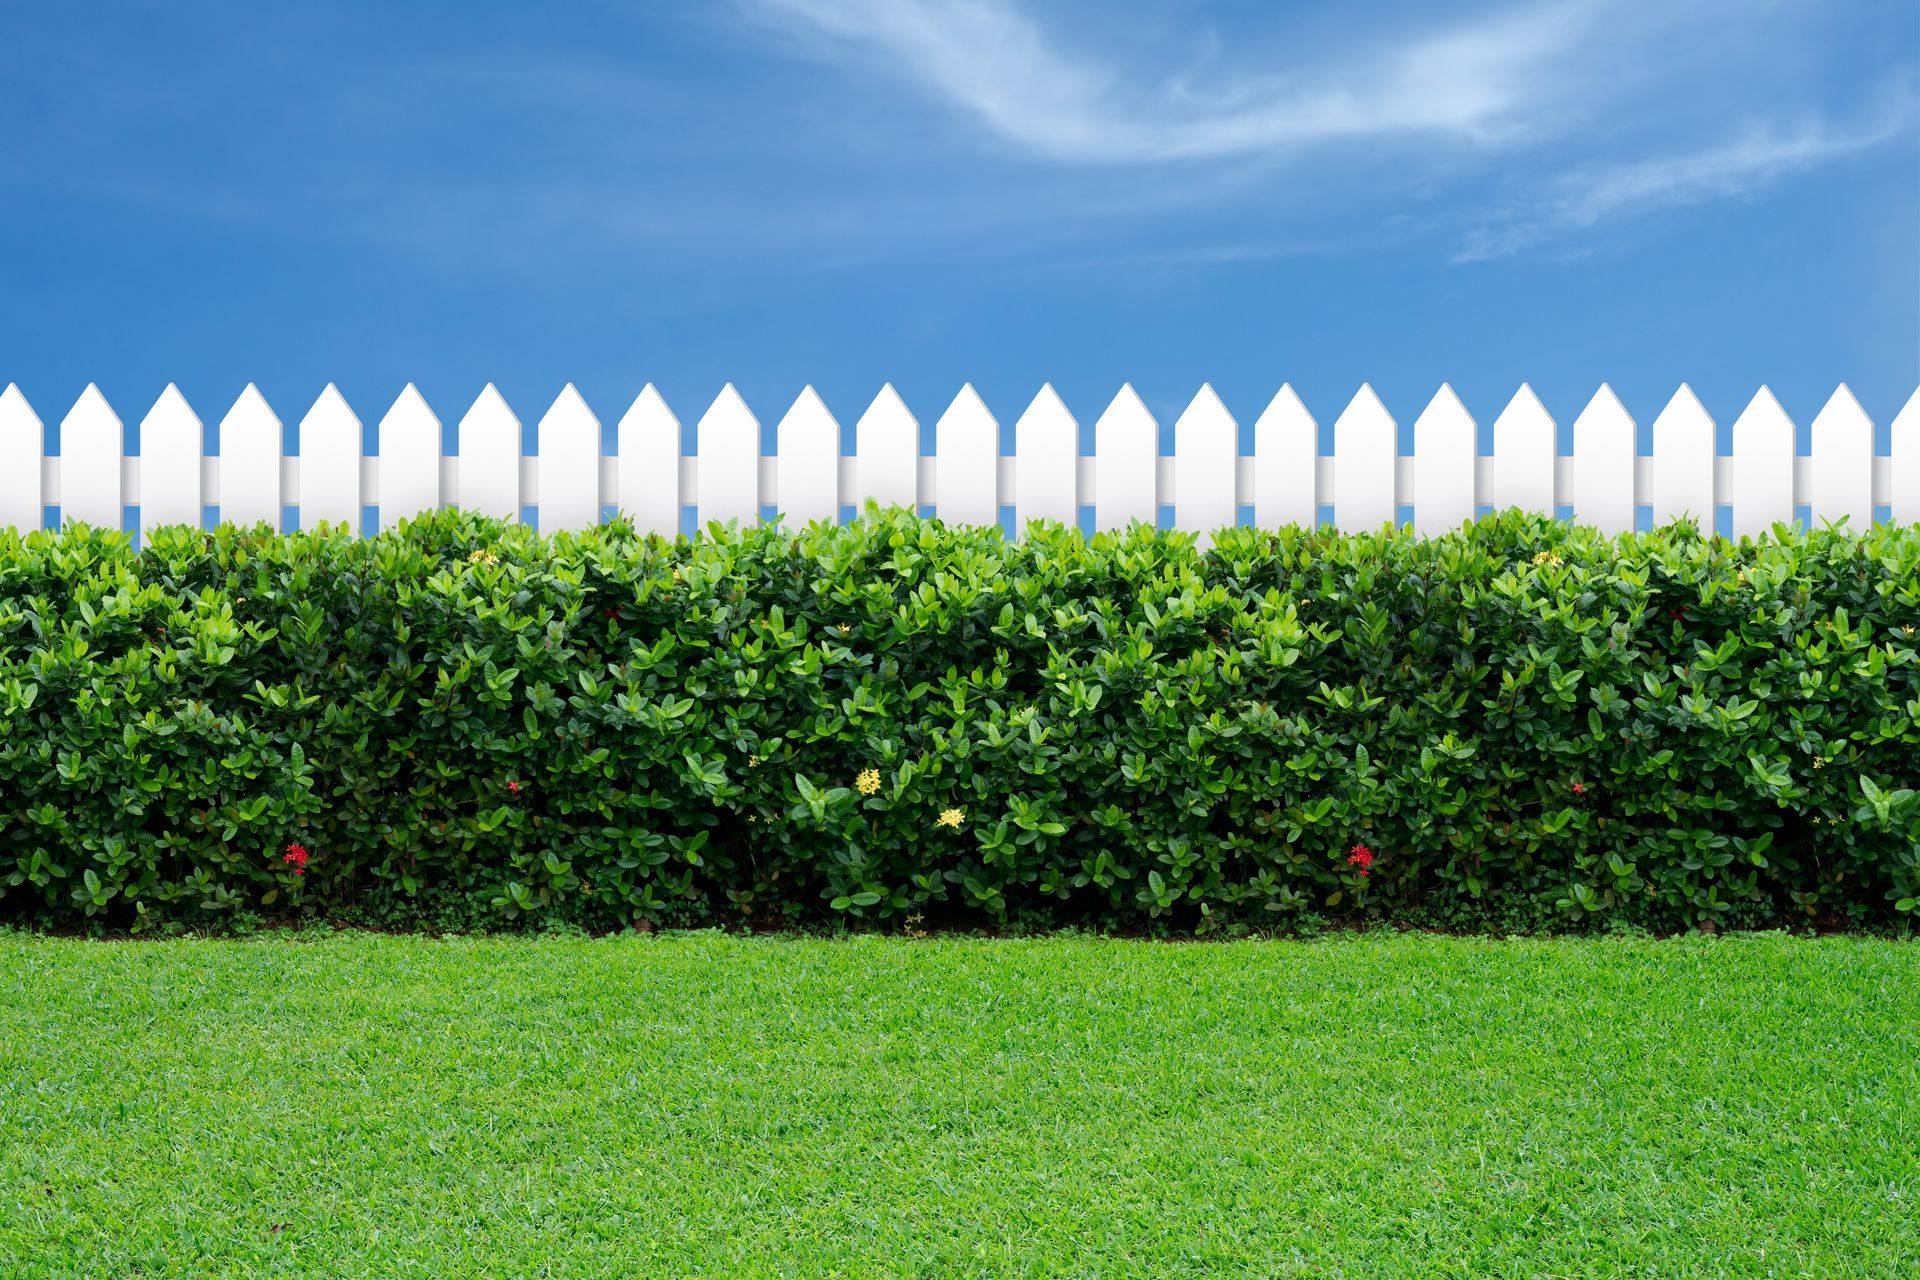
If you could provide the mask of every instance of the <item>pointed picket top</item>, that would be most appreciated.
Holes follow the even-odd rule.
[[[918,508],[919,424],[891,383],[886,383],[857,422],[855,430],[855,453],[852,504],[861,511],[869,501],[884,507]]]
[[[1514,508],[1550,516],[1555,514],[1555,492],[1556,424],[1529,384],[1524,383],[1493,423],[1493,479],[1491,499],[1494,509]]]
[[[520,422],[494,383],[487,382],[462,418],[462,425],[469,420],[508,419],[518,426]]]
[[[1920,389],[1917,389],[1891,422],[1891,456],[1890,463],[1891,485],[1891,519],[1898,524],[1920,523]]]
[[[1311,528],[1317,520],[1317,495],[1318,425],[1289,382],[1281,387],[1254,423],[1253,488],[1254,521],[1258,527],[1271,529],[1291,524]]]
[[[1120,529],[1135,521],[1153,524],[1157,516],[1157,484],[1158,424],[1130,383],[1124,384],[1094,425],[1095,475],[1093,502],[1097,529]]]
[[[1174,500],[1176,527],[1202,535],[1203,546],[1210,542],[1210,535],[1237,523],[1236,480],[1238,425],[1209,382],[1202,387],[1174,424],[1175,467]]]
[[[1713,527],[1715,424],[1688,384],[1683,383],[1652,424],[1652,453],[1647,497],[1655,527],[1684,518],[1709,531]]]
[[[43,520],[42,467],[44,452],[44,425],[18,387],[10,383],[0,395],[0,528],[13,527],[23,532],[40,528]]]
[[[788,527],[796,529],[816,521],[836,521],[839,514],[838,482],[841,428],[811,383],[805,387],[779,423],[776,432],[777,454],[776,503]]]
[[[434,421],[437,426],[438,420],[415,384],[408,382],[404,386],[394,402],[382,419],[382,424],[395,421],[406,422],[417,421],[423,416]]]
[[[0,412],[8,415],[7,421],[16,420],[22,412],[31,417],[36,424],[40,421],[32,409],[24,394],[15,383],[9,383],[4,391],[0,391]]]
[[[166,525],[202,525],[201,468],[204,443],[203,425],[175,384],[169,383],[141,421],[140,492],[140,525],[143,531]]]
[[[1809,498],[1810,514],[1815,525],[1845,519],[1848,532],[1863,533],[1872,525],[1872,479],[1873,423],[1844,382],[1838,387],[1811,423],[1811,482]]]
[[[568,426],[583,424],[599,425],[598,420],[574,384],[567,381],[541,419],[541,425],[552,423]]]
[[[960,390],[935,425],[935,506],[938,517],[946,523],[991,527],[998,522],[998,481],[999,425],[974,387],[968,382]]]
[[[696,443],[698,462],[697,501],[700,523],[736,521],[744,525],[756,522],[759,515],[758,464],[760,453],[760,424],[731,382],[726,384],[696,425]]]
[[[616,427],[618,462],[616,505],[639,530],[671,536],[680,532],[681,505],[680,470],[682,431],[680,422],[653,384],[648,382],[623,415]]]
[[[1072,526],[1077,523],[1078,425],[1051,383],[1044,384],[1014,426],[1016,468],[1014,502],[1016,532],[1022,532],[1031,520],[1051,520]]]
[[[90,383],[61,422],[61,512],[63,523],[83,521],[98,528],[119,530],[122,526],[121,464],[124,445],[123,425],[95,384]]]
[[[797,426],[816,426],[822,422],[833,422],[837,428],[837,423],[813,384],[805,385],[782,419],[780,425],[784,426],[791,423]],[[833,442],[838,449],[837,433]],[[779,442],[783,447],[785,442],[782,437]]]
[[[537,424],[538,474],[536,500],[537,526],[542,533],[589,528],[600,521],[599,475],[601,424],[571,381],[565,385]]]
[[[521,516],[520,463],[522,448],[522,425],[494,384],[488,382],[459,421],[457,435],[457,502],[462,509],[516,521]]]
[[[1444,382],[1413,425],[1414,482],[1413,507],[1415,529],[1424,534],[1439,534],[1472,520],[1476,513],[1476,460],[1478,444],[1477,424],[1450,384]]]
[[[360,463],[362,454],[362,425],[335,385],[329,382],[299,424],[299,526],[310,530],[324,521],[359,531],[361,523]]]
[[[1392,521],[1395,516],[1395,475],[1397,452],[1397,426],[1370,384],[1364,384],[1334,424],[1334,510],[1336,526],[1347,532],[1372,531]]]
[[[1635,528],[1634,472],[1637,443],[1635,423],[1608,383],[1603,383],[1573,423],[1573,489],[1571,499],[1575,521],[1611,534],[1629,532]]]
[[[282,489],[281,472],[283,425],[255,384],[248,383],[219,423],[219,513],[221,521],[245,526],[265,521],[278,530],[282,522]]]
[[[1790,522],[1793,518],[1793,477],[1796,428],[1769,388],[1763,384],[1730,428],[1732,452],[1726,467],[1727,491],[1719,496],[1731,509],[1731,525],[1734,536],[1757,536],[1769,530],[1775,522]]]
[[[393,528],[399,521],[440,507],[441,424],[415,385],[408,382],[379,423],[379,515],[381,528]]]
[[[220,422],[223,430],[228,423],[243,423],[253,421],[271,420],[277,428],[281,422],[255,383],[248,382]]]

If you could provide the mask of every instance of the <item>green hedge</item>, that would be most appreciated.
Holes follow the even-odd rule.
[[[446,512],[364,541],[342,531],[160,530],[139,553],[118,532],[0,533],[0,920],[115,928],[308,913],[388,923],[811,924],[851,918],[899,927],[996,923],[1192,929],[1349,917],[1460,927],[1818,923],[1880,927],[1920,907],[1920,529],[1794,533],[1734,544],[1680,528],[1617,538],[1517,514],[1485,520],[1443,538],[1230,529],[1204,554],[1186,536],[1143,529],[1096,538],[1038,525],[1025,542],[878,511],[852,526],[665,541],[619,525],[543,538],[524,528]]]

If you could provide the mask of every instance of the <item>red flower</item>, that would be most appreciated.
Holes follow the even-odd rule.
[[[516,781],[507,781],[506,787],[510,795],[519,795],[522,789],[521,785]]]
[[[1572,790],[1575,795],[1579,795],[1584,794],[1585,789],[1583,784],[1577,781],[1572,784]]]
[[[309,851],[302,845],[298,843],[290,843],[283,857],[283,862],[293,867],[293,874],[297,876],[303,875],[310,856]]]
[[[1346,861],[1350,864],[1358,867],[1363,878],[1368,876],[1375,856],[1371,850],[1363,844],[1357,844],[1352,847],[1352,851]]]

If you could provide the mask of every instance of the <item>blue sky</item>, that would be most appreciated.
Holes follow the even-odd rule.
[[[1579,0],[1516,2],[1096,0],[576,0],[572,3],[0,3],[0,385],[16,380],[50,422],[93,380],[131,420],[172,380],[211,419],[251,380],[292,420],[330,380],[371,420],[409,380],[450,420],[491,380],[529,420],[571,379],[609,421],[651,380],[689,422],[730,379],[769,422],[811,381],[845,422],[891,380],[924,422],[970,379],[1006,422],[1050,379],[1086,422],[1129,380],[1165,422],[1208,380],[1244,422],[1289,380],[1324,424],[1369,380],[1404,423],[1448,380],[1484,424],[1526,380],[1564,424],[1605,379],[1644,424],[1685,379],[1723,424],[1766,382],[1803,425],[1842,379],[1883,424],[1920,382],[1920,13],[1909,0]]]

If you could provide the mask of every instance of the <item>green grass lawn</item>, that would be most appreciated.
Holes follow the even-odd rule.
[[[1483,941],[1414,936],[1188,945],[1092,940],[414,939],[359,935],[104,944],[0,934],[0,1275],[465,1277],[760,1276],[1899,1276],[1920,1274],[1920,946],[1871,940]]]

